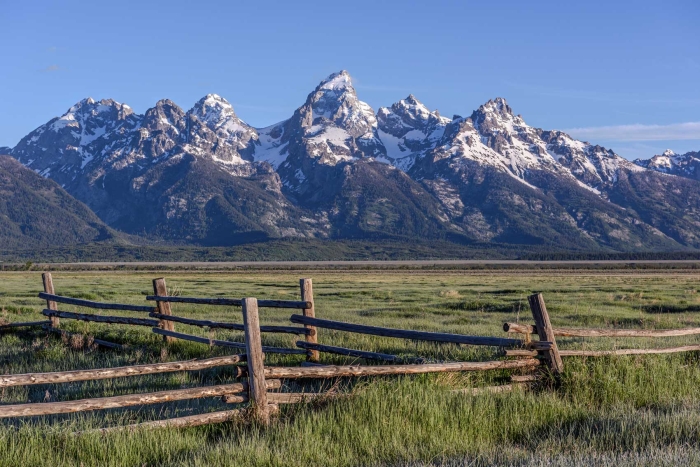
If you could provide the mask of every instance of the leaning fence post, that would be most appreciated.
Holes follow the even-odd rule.
[[[264,371],[264,367],[258,310],[258,303],[256,298],[245,298],[242,302],[242,306],[248,375],[248,389],[249,399],[252,405],[254,417],[260,422],[264,424],[268,424],[270,415],[267,400],[267,395]]]
[[[553,330],[548,314],[542,294],[538,293],[528,297],[529,304],[533,315],[538,336],[540,341],[547,341],[551,342],[551,348],[548,350],[541,351],[547,360],[548,366],[553,375],[558,378],[563,371],[563,363],[558,349]]]
[[[54,285],[53,285],[51,273],[46,272],[42,274],[42,278],[44,290],[44,292],[48,294],[55,295]],[[50,327],[55,328],[59,328],[60,321],[58,316],[50,316]],[[56,301],[47,300],[47,308],[54,311],[58,310]]]
[[[301,301],[311,302],[311,307],[303,309],[303,316],[315,318],[315,313],[313,293],[312,279],[307,278],[305,279],[300,279]],[[318,341],[317,336],[317,327],[309,325],[303,325],[307,330],[305,337],[305,342],[312,344],[317,344]],[[307,356],[307,361],[315,362],[319,362],[319,352],[316,350],[309,350]]]
[[[159,296],[168,296],[167,292],[166,283],[164,278],[158,278],[153,280],[153,285],[154,295]],[[170,303],[165,301],[156,301],[157,313],[165,315],[172,315]],[[174,331],[175,327],[174,322],[160,319],[159,322],[159,327],[165,330]],[[169,336],[163,336],[163,338],[166,343],[170,343],[174,341],[174,338]]]

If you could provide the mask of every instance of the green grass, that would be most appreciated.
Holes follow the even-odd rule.
[[[170,429],[75,436],[72,432],[232,408],[217,399],[192,400],[134,408],[45,417],[0,420],[0,465],[105,466],[137,465],[324,466],[387,465],[645,465],[700,464],[700,362],[696,353],[591,359],[567,358],[560,388],[475,396],[451,393],[452,389],[503,383],[511,373],[501,372],[348,379],[286,383],[285,390],[337,390],[351,393],[352,397],[283,407],[279,420],[267,430],[245,421],[180,430]],[[554,326],[576,327],[676,328],[700,325],[700,299],[697,274],[666,271],[660,273],[566,272],[354,271],[356,272],[168,272],[166,278],[170,291],[184,296],[299,299],[298,278],[313,277],[317,317],[392,327],[500,336],[503,321],[533,322],[525,298],[534,291],[543,292]],[[128,352],[100,350],[35,331],[0,334],[0,370],[3,374],[92,368],[223,355],[231,351],[183,341],[167,346],[148,329],[62,320],[61,327],[133,346]],[[230,382],[235,381],[229,368],[65,384],[7,388],[0,392],[2,404],[80,399]],[[56,293],[90,299],[143,304],[156,273],[132,272],[55,272]],[[495,349],[440,345],[319,330],[320,343],[440,360],[489,360],[497,357]],[[7,321],[39,320],[43,304],[35,295],[41,291],[41,274],[34,272],[0,273],[0,316]],[[559,338],[560,347],[570,349],[600,349],[673,346],[699,342],[696,336],[661,339]],[[239,308],[172,304],[175,315],[242,322]],[[242,340],[242,332],[200,329],[177,323],[176,330],[223,339]],[[290,310],[261,309],[262,324],[288,324]],[[264,335],[264,345],[292,346],[297,336]],[[268,355],[266,365],[296,365],[302,357]],[[372,364],[362,360],[321,354],[324,362]]]

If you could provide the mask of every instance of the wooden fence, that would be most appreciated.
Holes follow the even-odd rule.
[[[662,354],[693,351],[700,351],[700,345],[688,345],[668,348],[640,349],[592,350],[559,350],[554,337],[645,337],[649,338],[697,335],[700,334],[700,328],[694,328],[659,330],[607,329],[559,328],[552,328],[550,324],[545,328],[541,328],[537,321],[535,308],[540,307],[545,308],[544,299],[540,293],[529,297],[530,304],[536,321],[536,325],[512,323],[504,323],[503,330],[508,333],[515,333],[525,335],[527,341],[531,335],[543,336],[553,343],[551,352],[558,355],[559,361],[561,357],[581,356],[586,357],[598,357],[616,355],[629,355]],[[518,352],[517,355],[534,355],[534,352]],[[505,351],[507,355],[515,355],[516,352]]]
[[[228,329],[245,331],[245,324],[193,319],[171,315],[170,303],[198,304],[233,307],[242,307],[245,299],[207,298],[172,296],[167,295],[165,284],[165,280],[161,278],[154,281],[155,295],[145,297],[150,301],[155,301],[158,309],[149,313],[150,317],[158,318],[157,327],[151,328],[154,333],[162,335],[167,339],[179,339],[203,343],[212,346],[219,346],[240,349],[246,348],[246,344],[237,342],[215,340],[187,334],[175,332],[175,323],[181,323],[193,326],[215,329]],[[302,301],[267,300],[258,300],[258,307],[298,309],[303,311],[305,316],[313,317],[314,309],[311,279],[300,279],[300,285]],[[313,327],[276,326],[260,326],[260,332],[273,333],[284,333],[304,335],[309,342],[315,342],[317,330]],[[306,350],[293,348],[263,347],[263,351],[267,353],[294,354],[307,355],[311,361],[315,356]]]
[[[67,333],[59,327],[61,319],[151,327],[152,332],[164,337],[166,343],[181,339],[245,351],[234,355],[197,360],[96,369],[0,376],[0,388],[25,385],[54,384],[181,371],[193,371],[224,366],[235,368],[234,375],[245,380],[237,383],[61,402],[1,405],[0,418],[69,413],[135,406],[208,397],[221,397],[226,403],[249,404],[246,408],[144,423],[127,427],[191,426],[226,421],[248,414],[264,425],[278,409],[278,404],[293,403],[328,395],[323,393],[314,394],[273,392],[282,388],[284,380],[477,371],[513,369],[543,370],[558,379],[563,370],[562,357],[663,353],[700,350],[700,345],[661,349],[636,349],[605,351],[558,350],[557,336],[596,337],[661,337],[700,334],[700,328],[676,330],[565,329],[552,327],[542,294],[531,295],[528,300],[535,324],[504,323],[504,332],[520,334],[522,338],[465,335],[389,328],[316,318],[311,279],[300,279],[300,301],[168,296],[164,278],[153,280],[154,295],[145,298],[156,306],[97,302],[56,295],[50,273],[43,276],[44,291],[38,295],[48,304],[43,313],[49,321],[15,323],[4,327],[41,326],[51,332]],[[490,361],[462,362],[428,362],[420,357],[407,357],[328,345],[318,343],[318,328],[375,336],[462,345],[495,346],[503,349],[504,358]],[[170,303],[201,304],[241,308],[243,324],[194,319],[172,315]],[[215,340],[174,331],[176,323],[202,327],[244,331],[243,342]],[[302,310],[302,314],[292,314],[289,321],[297,326],[261,326],[258,312],[261,307],[284,308]],[[536,382],[540,373],[512,375],[510,384],[492,387],[456,390],[463,393],[500,392]],[[299,367],[278,367],[264,365],[264,353],[302,354],[307,356],[307,362]],[[294,334],[305,338],[296,342],[296,348],[263,347],[261,337],[262,332]],[[323,365],[319,363],[320,352],[391,363],[376,365]],[[148,318],[98,315],[58,310],[58,304],[148,314]],[[123,344],[94,340],[100,345],[110,348],[124,348]],[[124,427],[102,429],[108,431]]]

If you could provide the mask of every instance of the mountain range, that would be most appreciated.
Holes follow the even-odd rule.
[[[289,119],[265,128],[253,128],[238,117],[229,102],[214,93],[204,97],[186,111],[165,98],[141,115],[117,101],[85,99],[25,136],[14,148],[0,148],[35,173],[57,182],[52,192],[69,194],[90,209],[80,217],[99,234],[75,235],[75,243],[123,234],[165,244],[227,246],[284,238],[357,239],[410,242],[416,239],[455,242],[463,245],[488,243],[534,245],[560,250],[663,251],[700,248],[700,196],[699,153],[678,155],[668,152],[647,160],[630,161],[603,147],[576,140],[561,131],[533,128],[501,98],[490,100],[466,117],[447,118],[429,109],[413,95],[376,111],[358,98],[349,73],[341,70],[321,82]],[[15,225],[27,225],[28,220],[14,220]]]

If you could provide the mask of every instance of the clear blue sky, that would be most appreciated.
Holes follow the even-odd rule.
[[[609,146],[625,157],[648,157],[669,146],[677,151],[700,150],[700,122],[700,102],[700,2],[694,1],[477,1],[266,1],[176,1],[0,1],[0,145],[14,146],[22,136],[85,97],[113,98],[143,112],[161,98],[167,97],[186,109],[206,93],[217,93],[228,99],[242,118],[254,126],[266,126],[290,116],[320,80],[340,68],[350,70],[360,97],[376,109],[413,93],[430,108],[437,108],[445,115],[468,115],[487,99],[502,95],[532,125],[549,129],[578,129],[574,135]]]

